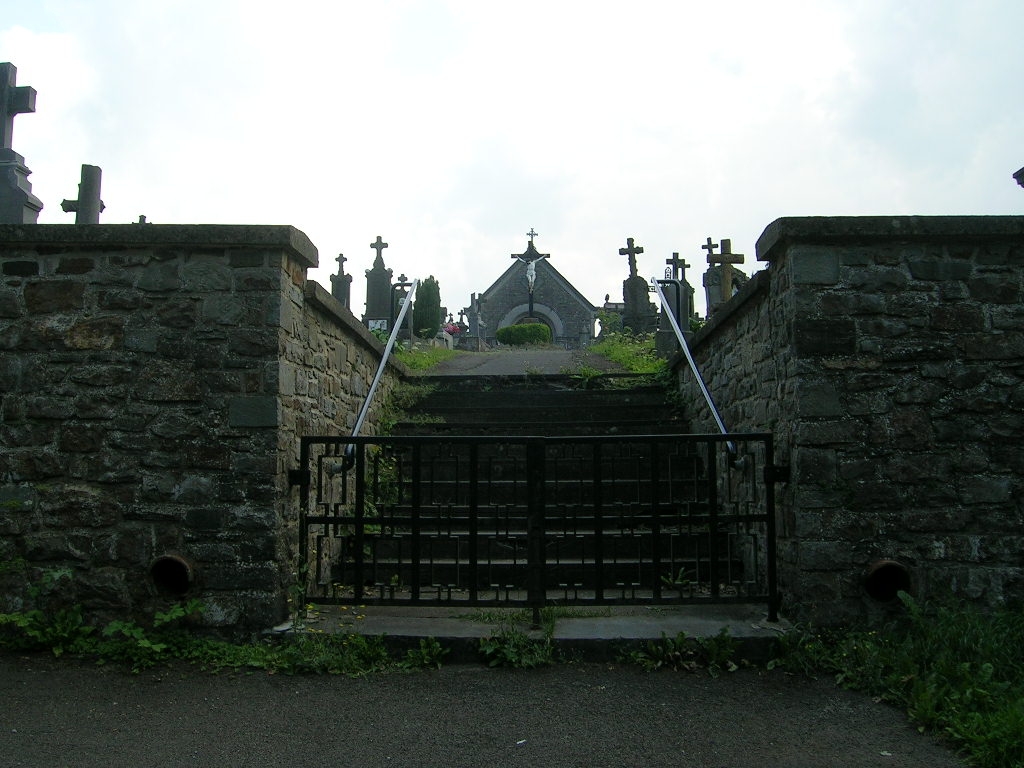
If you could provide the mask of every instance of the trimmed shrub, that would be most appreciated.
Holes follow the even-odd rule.
[[[521,324],[503,327],[497,330],[496,337],[500,343],[511,345],[544,344],[551,342],[551,332],[549,327],[542,323],[534,323],[530,324]]]

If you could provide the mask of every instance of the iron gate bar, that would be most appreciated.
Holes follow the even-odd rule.
[[[775,465],[771,434],[739,433],[724,435],[519,436],[301,437],[300,469],[290,473],[300,484],[299,550],[305,578],[305,601],[336,604],[366,601],[366,587],[373,583],[378,602],[403,604],[526,605],[538,616],[540,606],[555,600],[548,592],[547,570],[560,574],[549,586],[564,593],[559,602],[580,604],[695,603],[720,602],[768,602],[769,620],[776,620],[778,605],[774,484],[786,474]],[[764,444],[763,454],[749,452],[749,460],[763,462],[764,497],[752,490],[728,503],[731,514],[719,513],[719,443]],[[392,477],[398,478],[400,496],[393,505],[374,497],[374,519],[367,519],[367,446],[377,445],[396,456]],[[633,487],[632,502],[617,502],[616,523],[637,545],[630,556],[616,536],[609,537],[606,490],[609,481]],[[488,457],[487,506],[495,534],[481,539],[482,446],[501,446],[501,457]],[[686,593],[672,581],[679,597],[665,596],[661,569],[668,563],[673,577],[680,565],[694,568],[694,586]],[[408,589],[398,595],[378,578],[392,550],[400,572],[408,572]],[[329,462],[347,444],[354,446],[353,504],[349,504],[347,471],[334,483],[339,462]],[[603,464],[607,456],[613,469],[628,458],[635,470],[649,460],[648,485],[625,469],[608,479]],[[493,600],[481,596],[481,546],[486,545]],[[315,458],[318,471],[315,506],[323,514],[311,514],[309,469],[315,445],[321,447]],[[590,449],[591,476],[562,482],[573,467],[586,468],[585,446]],[[431,445],[451,447],[430,460],[431,476],[425,480],[424,448]],[[526,511],[526,561],[522,558],[515,528]],[[700,494],[692,476],[679,475],[692,468],[704,473],[706,494]],[[650,527],[643,531],[643,515],[634,518],[637,502],[650,509]],[[436,532],[423,528],[428,492]],[[374,453],[372,486],[380,493],[379,452]],[[547,531],[547,483],[552,484],[552,530]],[[704,445],[705,460],[694,458],[687,446]],[[468,554],[470,582],[464,580],[463,544]],[[429,594],[424,596],[424,566],[431,572]],[[446,479],[432,470],[447,464],[452,476]],[[526,449],[526,482],[523,486],[523,459],[515,447]],[[334,569],[339,568],[345,586],[340,596]],[[604,453],[605,445],[622,445],[613,455]],[[432,536],[426,561],[422,537]],[[312,554],[309,545],[314,534],[321,543]],[[719,585],[724,576],[731,594],[722,594]],[[332,497],[340,485],[346,493],[340,501]],[[619,596],[607,594],[610,576]],[[546,447],[567,446],[548,457]],[[501,547],[511,553],[511,561],[501,560]],[[708,563],[707,578],[702,577],[701,561]],[[367,555],[372,555],[374,571],[367,570]],[[764,525],[763,536],[749,527]],[[552,547],[554,560],[547,559],[546,547]],[[574,511],[582,503],[590,513]],[[724,467],[727,481],[733,464]],[[722,555],[729,556],[723,573]],[[744,471],[745,480],[758,475]],[[525,587],[525,599],[516,594]]]

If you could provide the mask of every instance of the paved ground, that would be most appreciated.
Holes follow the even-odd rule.
[[[378,675],[362,679],[270,676],[264,673],[209,675],[181,665],[132,675],[124,670],[38,656],[0,658],[0,764],[14,768],[178,766],[446,766],[620,766],[838,768],[946,768],[962,765],[951,752],[915,731],[900,712],[824,682],[747,669],[715,679],[703,673],[645,672],[636,667],[607,664],[573,664],[526,671],[489,669],[479,665],[450,665],[437,672]]]
[[[574,370],[583,365],[599,370],[622,372],[621,366],[591,352],[548,348],[501,347],[484,352],[463,352],[423,373],[433,376],[509,376],[531,374],[556,374]]]

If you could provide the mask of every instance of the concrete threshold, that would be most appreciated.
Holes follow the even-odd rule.
[[[793,628],[787,620],[768,622],[765,606],[741,604],[687,605],[560,607],[554,609],[553,643],[565,658],[593,661],[609,661],[664,635],[674,638],[682,631],[689,638],[702,639],[716,636],[725,630],[739,643],[741,656],[752,661],[771,659],[777,639]],[[530,627],[530,610],[521,608],[427,606],[417,607],[367,605],[363,607],[349,606],[318,606],[309,612],[305,626],[310,630],[332,633],[348,632],[383,637],[390,648],[398,652],[417,647],[421,639],[433,638],[450,651],[447,661],[466,662],[478,660],[479,639],[499,634],[503,627],[512,627],[535,639],[544,638],[544,629]]]

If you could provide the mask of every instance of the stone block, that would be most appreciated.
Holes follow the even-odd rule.
[[[929,281],[960,281],[967,280],[973,272],[973,267],[971,263],[963,261],[917,260],[911,260],[908,264],[911,276],[916,280]]]
[[[17,277],[30,277],[39,275],[40,271],[39,262],[36,258],[32,260],[5,260],[0,267],[0,273],[6,276]]]
[[[1015,278],[1005,275],[983,275],[971,279],[968,283],[969,292],[972,299],[988,303],[1001,304],[1016,304],[1021,302],[1021,293],[1019,277]]]
[[[792,331],[793,337],[793,347],[795,354],[802,356],[845,355],[853,354],[857,351],[855,322],[850,318],[798,318],[793,321]]]
[[[179,274],[179,265],[177,261],[166,263],[151,263],[139,275],[136,285],[138,289],[149,292],[165,292],[179,290],[182,286]]]
[[[100,317],[84,319],[79,321],[70,326],[64,335],[64,344],[68,349],[81,350],[99,350],[118,349],[123,346],[125,320],[121,317]]]
[[[898,267],[876,267],[864,269],[852,270],[846,278],[846,282],[850,288],[867,293],[889,293],[904,290],[907,286],[909,279],[905,271]]]
[[[835,417],[844,415],[844,410],[839,393],[834,385],[827,381],[803,381],[798,384],[796,396],[796,405],[797,413],[802,417]]]
[[[807,249],[798,247],[791,250],[789,257],[791,277],[793,285],[809,284],[818,285],[834,285],[839,281],[840,271],[839,253],[835,250],[817,249]]]
[[[235,396],[229,400],[228,422],[231,427],[244,428],[276,427],[279,423],[278,400],[276,396],[270,395]]]
[[[959,496],[961,501],[966,504],[1006,503],[1011,500],[1012,483],[1009,477],[987,476],[973,476],[960,479]]]
[[[25,285],[23,294],[26,308],[30,314],[41,314],[61,312],[72,312],[84,309],[85,283],[61,281],[46,281],[42,282],[31,282]]]
[[[8,290],[0,290],[0,318],[5,319],[11,319],[21,317],[24,313],[18,294],[16,292]]]

